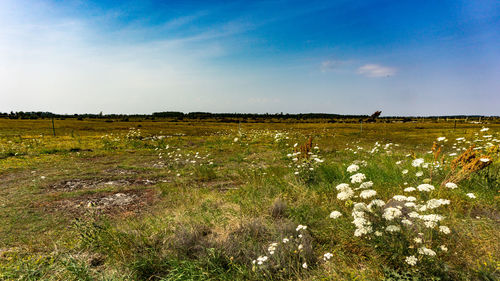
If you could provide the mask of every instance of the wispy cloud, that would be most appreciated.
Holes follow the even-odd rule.
[[[390,76],[395,75],[397,71],[395,68],[383,66],[376,64],[366,64],[358,68],[358,74],[363,75],[367,77],[373,77],[377,78],[382,77],[386,77]]]
[[[328,72],[340,67],[343,63],[342,61],[336,60],[326,60],[321,63],[320,68],[321,72]]]

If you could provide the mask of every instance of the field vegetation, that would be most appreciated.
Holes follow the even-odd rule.
[[[10,118],[0,119],[0,279],[7,280],[500,280],[500,163],[499,159],[500,123],[497,119],[409,119],[381,119],[360,123],[365,117],[346,119],[275,119],[271,122],[243,122],[241,117],[219,117],[237,121],[223,122],[217,118],[155,117],[54,118],[54,132],[51,118]]]

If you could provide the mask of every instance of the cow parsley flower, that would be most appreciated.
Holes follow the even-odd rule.
[[[385,203],[383,200],[377,199],[372,200],[367,206],[369,210],[372,210],[374,206],[377,207],[382,207],[386,204]]]
[[[341,216],[343,216],[341,215],[343,214],[338,211],[332,211],[330,214],[330,218],[335,219],[339,218]]]
[[[442,141],[446,140],[446,137],[439,137],[438,136],[437,141]]]
[[[427,201],[427,209],[434,209],[440,207],[442,205],[448,205],[450,204],[450,200],[442,199],[431,199]]]
[[[356,173],[358,174],[355,174],[351,176],[350,175],[351,183],[359,183],[363,182],[366,178],[366,176],[365,175],[361,173]]]
[[[349,184],[345,183],[342,183],[338,185],[337,184],[336,189],[339,191],[344,191],[348,189],[350,189]]]
[[[378,193],[374,190],[365,190],[361,192],[359,196],[364,199],[366,199],[374,196]]]
[[[445,187],[452,189],[456,189],[458,187],[455,183],[451,182],[449,182],[445,184]]]
[[[429,192],[435,189],[433,185],[427,184],[421,184],[416,188],[420,191]]]
[[[413,256],[408,256],[405,258],[405,262],[411,266],[413,266],[417,264],[418,259],[415,256],[411,255]]]
[[[448,250],[448,248],[444,245],[440,245],[440,249],[444,252],[447,252]]]
[[[388,221],[390,221],[401,216],[402,214],[402,212],[398,209],[396,208],[390,207],[385,209],[383,214],[382,217]]]
[[[393,199],[397,201],[406,201],[407,199],[407,197],[402,195],[397,195],[393,196]]]
[[[407,187],[409,188],[405,188],[404,191],[405,192],[412,192],[416,190],[414,187]]]
[[[332,256],[333,258],[333,254],[332,254],[328,252],[323,255],[323,259],[326,261],[330,259]]]
[[[415,175],[417,176],[415,177],[419,177],[423,176],[423,172],[422,171],[418,171]]]
[[[386,231],[389,232],[398,232],[402,229],[399,226],[395,225],[390,225],[386,227]]]
[[[402,172],[402,174],[407,174],[409,171],[406,169],[405,168]]]
[[[451,230],[446,226],[439,226],[439,231],[445,234],[447,234],[451,233]]]
[[[373,186],[373,182],[372,181],[369,181],[361,183],[359,189],[370,188]]]
[[[406,225],[412,225],[413,224],[412,221],[411,221],[407,219],[403,219],[402,221],[401,219],[401,223],[405,224]]]
[[[347,167],[347,172],[351,173],[355,172],[359,170],[359,166],[355,164],[351,164],[351,165]]]
[[[423,255],[434,256],[436,255],[436,252],[431,249],[427,248],[424,246],[422,246],[422,247],[418,249],[419,254]]]
[[[477,198],[476,197],[473,193],[469,193],[465,194],[470,198],[473,199]]]
[[[337,199],[344,201],[351,198],[354,194],[354,191],[351,189],[349,188],[337,194]]]
[[[306,269],[307,269],[308,265],[307,267],[307,263],[304,262],[302,265],[303,268]]]
[[[413,167],[417,167],[421,166],[424,162],[424,159],[422,158],[418,158],[412,161],[412,165]]]
[[[416,204],[413,202],[408,202],[404,204],[406,206],[404,207],[412,208],[416,207]]]
[[[307,229],[307,226],[303,225],[301,225],[299,224],[296,229],[296,231],[305,230]]]

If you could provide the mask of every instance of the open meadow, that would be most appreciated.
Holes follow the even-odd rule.
[[[129,121],[69,118],[55,121],[55,137],[50,119],[32,120],[0,119],[0,280],[13,280],[500,280],[500,163],[499,158],[500,124],[435,121],[396,123],[308,123],[229,123],[198,121],[133,120]]]

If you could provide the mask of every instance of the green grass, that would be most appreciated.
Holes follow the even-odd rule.
[[[358,160],[368,161],[362,172],[372,181],[379,197],[387,200],[409,186],[416,186],[429,176],[428,172],[418,179],[407,155],[412,152],[429,160],[432,156],[428,153],[436,137],[445,136],[450,140],[444,147],[444,154],[454,152],[451,144],[457,136],[473,140],[481,125],[445,123],[385,123],[365,124],[361,133],[358,124],[328,123],[244,123],[238,133],[238,124],[207,122],[108,122],[96,120],[56,120],[56,137],[51,136],[51,123],[46,120],[0,120],[0,264],[0,279],[11,280],[342,280],[407,280],[495,280],[499,278],[500,244],[497,237],[500,230],[500,206],[498,194],[500,183],[500,165],[498,160],[488,168],[459,183],[459,190],[437,189],[428,196],[451,199],[452,204],[441,207],[454,234],[442,241],[450,247],[449,253],[416,269],[400,263],[407,250],[398,247],[400,241],[377,240],[369,241],[353,236],[354,228],[350,214],[351,204],[336,199],[336,185],[349,181],[348,165]],[[318,153],[325,162],[305,168],[298,174],[289,156],[295,143],[303,143],[311,136],[320,149]],[[295,228],[300,224],[309,226],[303,237],[279,249],[271,262],[277,266],[261,269],[251,263],[259,256],[266,255],[269,244],[297,234]],[[73,190],[60,188],[66,180],[96,184]],[[105,199],[118,192],[127,195],[124,205],[114,205]],[[432,183],[437,187],[447,174],[447,169],[432,174]],[[500,124],[488,124],[489,133],[498,137]],[[337,220],[329,219],[331,210],[339,210],[345,215]],[[85,207],[89,197],[99,201],[97,207]],[[379,153],[368,153],[377,141],[382,144]],[[391,154],[384,153],[383,146],[388,143],[400,144],[390,148]],[[321,260],[326,251],[334,256],[327,264]],[[472,192],[477,196],[471,201],[465,194]],[[303,243],[304,251],[297,251],[298,243]],[[284,134],[281,139],[274,138],[277,132]],[[405,176],[401,172],[404,168],[411,171]],[[123,184],[105,184],[116,180]],[[308,269],[301,267],[306,261]]]

